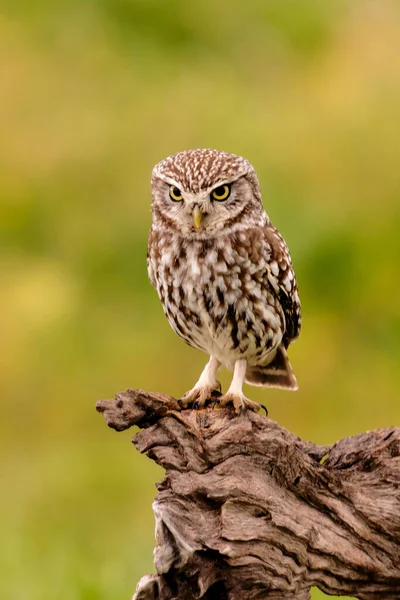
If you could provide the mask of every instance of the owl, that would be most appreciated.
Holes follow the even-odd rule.
[[[156,289],[166,316],[173,329],[187,344],[208,354],[209,359],[196,384],[181,399],[182,405],[203,407],[213,391],[220,388],[216,373],[222,364],[233,371],[233,378],[228,389],[219,399],[219,405],[233,404],[237,413],[245,409],[258,410],[260,405],[246,398],[242,390],[244,382],[256,386],[297,390],[297,382],[287,356],[288,346],[300,335],[301,311],[296,279],[287,245],[264,211],[258,179],[253,167],[245,158],[211,148],[184,151],[166,158],[154,167],[152,175],[152,224],[148,240],[148,272],[150,281]]]

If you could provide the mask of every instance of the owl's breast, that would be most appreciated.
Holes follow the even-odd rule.
[[[282,311],[267,282],[265,261],[261,258],[256,264],[244,252],[239,252],[229,244],[229,240],[221,239],[187,244],[171,243],[165,251],[158,254],[152,264],[156,287],[166,315],[172,327],[188,344],[217,357],[225,364],[230,365],[239,357],[245,357],[251,362],[263,362],[265,358],[282,340],[283,320]]]

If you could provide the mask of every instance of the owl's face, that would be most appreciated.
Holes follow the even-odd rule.
[[[256,226],[265,215],[262,205],[258,180],[254,170],[250,163],[242,157],[215,150],[203,149],[185,151],[166,158],[155,166],[152,177],[153,219],[155,226],[170,228],[179,232],[185,237],[202,238],[232,231],[244,223]]]

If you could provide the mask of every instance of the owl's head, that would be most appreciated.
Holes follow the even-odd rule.
[[[185,236],[199,238],[231,232],[241,225],[252,226],[260,225],[266,216],[262,206],[260,189],[257,177],[253,167],[246,159],[236,155],[212,149],[198,149],[185,151],[168,157],[154,167],[152,177],[152,198],[153,222],[155,226],[166,227],[179,232]]]

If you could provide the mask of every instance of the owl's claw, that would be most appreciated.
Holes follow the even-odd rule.
[[[261,405],[252,401],[248,399],[242,394],[234,394],[228,392],[219,398],[218,402],[221,407],[224,407],[230,404],[233,404],[236,413],[240,414],[246,410],[251,410],[255,412],[259,412]]]
[[[221,385],[219,381],[215,381],[216,386],[209,386],[195,387],[184,394],[182,398],[179,399],[179,404],[184,408],[192,407],[194,409],[200,409],[204,408],[208,400],[212,400],[212,392],[218,388],[221,389]]]

